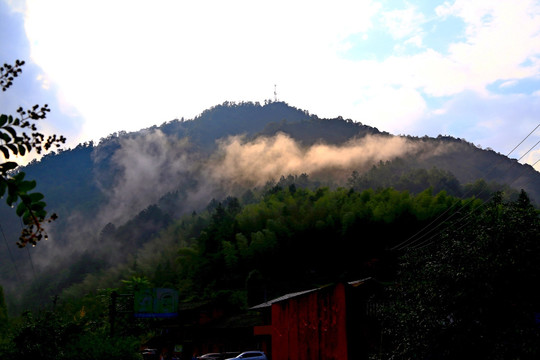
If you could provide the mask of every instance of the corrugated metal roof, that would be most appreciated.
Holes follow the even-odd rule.
[[[263,303],[250,308],[251,309],[260,309],[270,307],[272,304],[298,296],[312,292],[317,291],[325,287],[325,286],[317,288],[303,291],[292,293],[286,294],[282,296]],[[347,284],[353,287],[357,287],[368,281],[373,279],[369,277],[364,279],[348,282]]]
[[[370,277],[364,279],[348,282],[348,285],[355,287],[359,286],[363,284],[367,281],[369,281],[373,279],[374,278]]]
[[[316,289],[312,289],[293,293],[286,294],[282,296],[263,303],[250,308],[251,309],[260,309],[264,308],[269,307],[274,303],[278,302],[308,293],[316,291],[317,291],[321,288],[314,288]]]

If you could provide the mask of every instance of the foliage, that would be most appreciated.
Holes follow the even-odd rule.
[[[416,194],[421,192],[428,188],[432,188],[435,194],[443,190],[453,196],[463,197],[474,196],[481,199],[486,200],[490,199],[491,194],[497,191],[504,191],[505,198],[517,198],[518,193],[507,185],[499,184],[495,182],[487,182],[483,179],[479,179],[471,183],[462,184],[452,172],[436,167],[428,168],[415,168],[409,159],[397,159],[392,161],[380,162],[369,170],[362,174],[357,171],[353,171],[347,182],[347,186],[359,191],[371,188],[381,188],[392,187],[398,190],[406,190]]]
[[[138,339],[130,336],[112,337],[102,330],[93,330],[90,322],[86,322],[84,312],[77,317],[70,319],[62,316],[57,312],[49,311],[36,316],[29,312],[24,315],[20,323],[14,329],[9,341],[4,341],[0,354],[5,359],[14,359],[21,360],[28,359],[61,360],[76,359],[103,360],[112,358],[126,360],[142,359],[138,351]]]
[[[406,236],[412,234],[453,205],[462,204],[461,200],[449,196],[442,192],[434,196],[429,190],[416,195],[389,189],[357,192],[346,189],[330,190],[326,188],[320,188],[314,191],[290,186],[286,189],[272,188],[260,202],[239,207],[232,201],[226,206],[220,203],[215,207],[210,223],[197,239],[192,248],[182,248],[179,254],[180,271],[179,276],[183,284],[191,284],[184,290],[202,297],[227,289],[249,290],[247,294],[250,304],[261,302],[265,293],[269,296],[304,287],[311,287],[338,280],[352,280],[369,276],[392,277],[393,272],[388,249]],[[476,206],[475,201],[469,204],[465,208]]]
[[[127,291],[131,294],[133,294],[141,290],[146,289],[151,287],[151,283],[146,277],[132,276],[130,279],[126,280],[122,280],[122,283],[126,290]]]
[[[24,314],[22,321],[15,329],[11,339],[12,345],[6,349],[6,353],[2,355],[6,358],[21,359],[58,359],[64,356],[62,350],[67,343],[77,336],[81,329],[75,324],[71,323],[67,323],[56,314],[51,312],[47,312],[39,316],[29,313]]]
[[[104,334],[85,333],[78,338],[76,342],[68,344],[66,351],[69,355],[64,357],[66,360],[70,359],[91,360],[106,360],[110,359],[127,360],[142,360],[142,355],[137,352],[139,341],[137,338],[129,336],[122,336],[110,337]]]
[[[388,135],[388,133],[381,132],[376,128],[364,125],[358,122],[354,122],[350,119],[345,120],[341,117],[333,119],[322,119],[312,114],[311,116],[300,121],[292,121],[283,117],[283,120],[270,123],[260,132],[260,135],[269,136],[273,136],[277,133],[281,132],[290,136],[303,145],[313,145],[319,143],[323,138],[325,143],[330,144],[339,145],[356,138],[361,138],[367,135]]]
[[[29,110],[18,109],[19,118],[11,115],[0,114],[0,151],[4,158],[4,162],[0,163],[0,198],[7,192],[7,205],[13,207],[20,200],[15,213],[21,218],[25,226],[17,243],[19,247],[24,247],[28,243],[34,245],[44,237],[48,238],[42,225],[46,221],[51,221],[56,219],[55,213],[47,220],[46,204],[41,200],[45,197],[40,193],[30,193],[36,186],[35,181],[26,181],[24,172],[14,173],[19,164],[12,161],[8,161],[11,156],[25,155],[33,150],[40,154],[43,150],[47,151],[54,145],[58,146],[66,141],[63,136],[58,137],[54,135],[47,137],[37,131],[37,127],[33,121],[44,119],[50,110],[47,105],[42,106],[36,105]],[[5,92],[13,83],[13,79],[21,73],[24,62],[17,60],[15,65],[4,64],[0,69],[0,85]],[[25,132],[31,130],[29,135]]]
[[[32,324],[49,319],[51,337],[43,336],[38,348],[47,349],[55,343],[64,355],[80,353],[83,358],[101,358],[107,354],[132,357],[137,355],[133,350],[138,338],[152,336],[153,324],[142,324],[125,314],[116,316],[115,334],[123,338],[109,337],[108,309],[112,288],[94,293],[99,286],[115,283],[123,294],[141,286],[172,287],[180,290],[182,300],[213,300],[231,312],[261,303],[265,299],[303,288],[309,288],[335,281],[350,280],[373,276],[383,280],[393,280],[395,276],[393,253],[387,250],[416,232],[452,206],[463,206],[462,213],[480,211],[479,202],[461,200],[442,192],[435,194],[429,189],[416,195],[392,189],[367,190],[360,192],[349,189],[307,189],[290,185],[283,188],[274,186],[256,202],[243,205],[235,198],[212,202],[208,207],[211,212],[184,216],[144,246],[129,263],[84,278],[85,287],[63,293],[64,304],[61,311],[70,317],[56,320],[50,315],[24,320],[24,325],[14,332],[14,338]],[[492,256],[478,257],[494,247],[485,236],[478,235],[479,241],[457,253],[461,240],[445,249],[442,242],[433,247],[447,250],[436,252],[426,251],[426,258],[416,258],[412,252],[403,259],[402,277],[392,299],[409,294],[409,299],[393,303],[384,327],[392,330],[386,339],[403,339],[408,344],[415,344],[416,348],[404,351],[400,343],[390,350],[404,357],[433,350],[430,330],[441,318],[448,323],[448,315],[438,308],[446,299],[460,305],[450,318],[455,322],[465,312],[493,313],[497,308],[478,308],[482,298],[503,298],[502,290],[489,287],[481,276],[493,276],[510,283],[501,273],[513,260],[500,256],[494,261]],[[532,224],[526,234],[538,234],[537,214],[524,196],[520,203],[510,204],[499,202],[495,212],[484,211],[471,226],[446,235],[445,239],[458,239],[458,235],[476,238],[474,234],[482,234],[482,226],[493,234],[517,233],[526,224]],[[442,284],[451,292],[459,291],[459,286],[479,278],[478,289],[459,300],[437,290],[436,284]],[[529,243],[517,242],[512,251],[519,251],[523,245],[533,253],[528,257],[520,257],[530,270],[534,268],[535,242],[531,238]],[[33,344],[9,342],[4,348],[40,356]],[[539,281],[526,272],[516,270],[511,276],[532,283]],[[117,229],[109,224],[101,233],[115,233]],[[459,265],[462,273],[453,281],[454,267]],[[500,246],[511,244],[511,237],[504,235]],[[495,227],[486,219],[500,218],[502,222]],[[459,328],[450,335],[458,336],[465,328]],[[437,332],[444,339],[450,339],[449,333]],[[406,283],[421,278],[408,289]],[[426,265],[429,269],[428,276],[422,274]],[[524,308],[524,302],[517,302],[519,309]],[[481,260],[469,263],[474,256]],[[71,328],[69,337],[65,327]]]
[[[523,191],[516,202],[503,202],[499,195],[480,213],[470,218],[467,225],[455,226],[442,235],[441,240],[432,246],[405,254],[402,259],[400,276],[390,291],[387,306],[383,308],[382,316],[387,338],[386,347],[390,358],[404,359],[421,358],[453,359],[462,358],[496,359],[519,358],[528,359],[537,358],[540,353],[540,331],[534,315],[540,311],[540,295],[536,286],[540,280],[540,218]]]

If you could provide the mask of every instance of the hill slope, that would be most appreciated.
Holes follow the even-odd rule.
[[[247,190],[264,190],[276,185],[304,182],[308,187],[317,185],[369,187],[402,185],[416,193],[433,184],[430,179],[418,180],[422,176],[434,176],[435,172],[427,173],[409,181],[402,180],[413,170],[437,168],[441,187],[458,195],[465,195],[460,186],[483,178],[489,183],[506,184],[514,188],[524,188],[537,204],[540,198],[540,174],[531,167],[491,151],[480,149],[464,140],[447,137],[430,138],[396,137],[372,127],[341,118],[323,119],[280,102],[262,105],[255,103],[225,103],[207,110],[193,120],[175,120],[137,132],[113,134],[96,144],[83,144],[74,149],[46,156],[39,162],[32,163],[24,169],[28,178],[38,180],[38,191],[45,193],[49,211],[57,212],[60,218],[50,230],[52,241],[32,249],[33,265],[38,269],[44,269],[53,258],[57,264],[69,264],[72,259],[85,259],[79,279],[86,273],[106,268],[112,263],[122,262],[181,215],[203,210],[212,199],[223,199],[230,196],[249,198]],[[12,255],[7,251],[0,252],[3,282],[28,281],[33,277],[31,271],[15,271],[28,268],[28,254],[15,248],[15,241],[20,227],[10,208],[0,207],[3,228]],[[367,178],[350,181],[352,172]],[[8,291],[16,288],[6,285]]]

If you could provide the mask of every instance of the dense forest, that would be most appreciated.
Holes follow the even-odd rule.
[[[109,298],[113,290],[128,293],[141,286],[170,287],[179,289],[182,302],[208,300],[221,302],[232,312],[244,311],[250,306],[292,290],[307,289],[325,284],[372,276],[388,284],[388,296],[393,306],[381,309],[381,319],[387,318],[387,351],[402,352],[405,359],[413,354],[436,352],[443,358],[454,358],[463,351],[516,354],[515,344],[527,345],[517,351],[525,356],[536,354],[539,337],[533,319],[539,299],[533,284],[538,281],[539,215],[523,192],[516,201],[504,201],[498,194],[488,203],[478,199],[460,199],[441,192],[435,195],[430,188],[418,194],[390,189],[356,191],[343,188],[332,190],[324,187],[314,190],[298,187],[293,183],[284,188],[278,185],[269,189],[256,201],[244,205],[236,198],[213,202],[200,214],[187,215],[174,222],[121,265],[87,274],[82,282],[69,287],[42,305],[40,313],[27,312],[22,318],[11,317],[5,330],[4,355],[16,358],[44,357],[45,352],[63,350],[62,354],[55,353],[49,358],[105,358],[112,353],[121,358],[132,358],[137,343],[153,335],[154,323],[125,319],[117,325],[117,336],[110,337]],[[418,242],[414,236],[421,228],[438,221],[443,225],[429,241]],[[459,208],[461,216],[443,222],[440,217],[451,208]],[[35,288],[31,291],[39,295],[32,300],[38,302],[48,290],[44,288]],[[51,286],[58,278],[46,275],[41,283]],[[400,251],[394,250],[405,237],[410,239]],[[503,340],[503,333],[507,342],[494,349],[493,344]],[[497,323],[488,333],[483,330],[493,321]],[[429,328],[419,319],[419,315],[429,321]],[[79,266],[92,266],[91,262],[80,261]],[[501,317],[501,310],[506,314],[509,305],[513,312]],[[449,313],[453,323],[443,322]],[[455,349],[457,343],[468,347]],[[467,329],[468,335],[463,335],[460,329]],[[3,303],[3,316],[8,317]]]
[[[156,334],[156,323],[122,318],[111,336],[108,306],[112,292],[129,293],[146,286],[178,289],[181,303],[212,301],[222,303],[232,313],[247,311],[249,307],[289,292],[370,277],[379,280],[387,289],[379,302],[394,305],[380,308],[380,320],[393,325],[384,330],[384,352],[408,358],[414,353],[449,358],[457,356],[453,344],[465,344],[485,351],[505,334],[517,340],[522,333],[522,357],[537,353],[538,335],[530,318],[538,310],[539,294],[522,288],[538,280],[539,213],[534,207],[540,197],[540,173],[490,150],[483,150],[463,140],[449,137],[429,138],[397,137],[351,120],[320,118],[281,102],[223,103],[190,120],[175,120],[139,132],[114,134],[96,144],[88,143],[47,155],[24,168],[27,177],[38,181],[36,189],[46,195],[47,206],[60,216],[48,229],[51,240],[40,242],[35,248],[17,249],[14,242],[21,228],[9,206],[0,209],[7,248],[1,252],[0,353],[6,358],[137,358],[137,346]],[[491,316],[510,304],[515,308],[511,319],[506,319],[484,339],[472,323],[487,327]],[[491,349],[489,354],[513,354],[509,344]],[[460,301],[473,304],[483,317],[474,317]],[[497,296],[500,301],[485,309],[481,299]],[[425,313],[430,326],[412,320]],[[467,343],[459,333],[464,329],[472,329]],[[467,295],[453,301],[448,293]],[[451,315],[451,323],[443,321]]]

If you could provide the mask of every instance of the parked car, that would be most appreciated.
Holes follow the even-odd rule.
[[[158,351],[159,350],[155,349],[146,348],[141,352],[144,360],[157,360],[159,357]]]
[[[264,352],[260,351],[249,351],[241,353],[237,356],[232,358],[225,359],[228,360],[240,359],[259,360],[267,360],[267,358]]]
[[[222,354],[220,353],[209,353],[202,355],[196,358],[198,359],[201,360],[207,360],[222,359]]]

